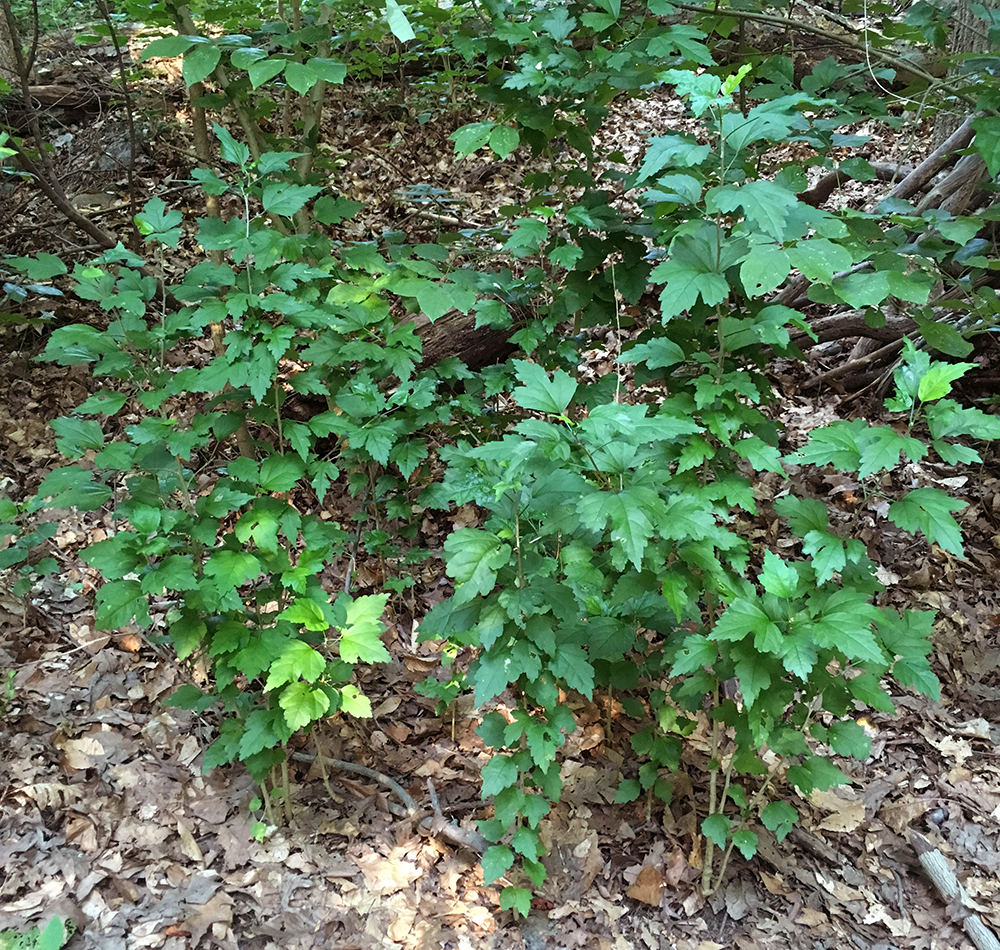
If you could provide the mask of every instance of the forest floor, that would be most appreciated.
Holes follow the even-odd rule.
[[[77,552],[116,529],[109,515],[60,510],[51,552],[62,565],[22,600],[0,584],[0,674],[12,673],[0,695],[0,930],[42,925],[55,914],[76,923],[70,948],[271,948],[496,950],[794,948],[967,948],[962,909],[944,902],[923,872],[906,833],[916,829],[943,854],[987,923],[1000,928],[1000,641],[1000,456],[991,450],[979,469],[911,465],[894,473],[894,484],[939,483],[970,503],[960,517],[967,539],[965,560],[902,539],[847,479],[816,480],[811,492],[832,506],[860,512],[864,541],[880,554],[885,603],[935,609],[934,666],[943,684],[940,703],[899,690],[896,716],[865,715],[874,748],[867,762],[838,761],[851,783],[801,802],[788,786],[777,790],[800,809],[802,824],[780,845],[762,830],[759,854],[749,862],[734,854],[721,887],[707,899],[700,890],[703,845],[697,826],[707,801],[707,739],[701,729],[690,738],[669,806],[656,802],[612,803],[623,774],[630,775],[629,723],[610,705],[569,698],[580,725],[565,747],[562,799],[543,824],[549,878],[526,921],[500,911],[497,887],[484,887],[476,855],[461,851],[434,831],[432,788],[446,817],[467,828],[489,813],[477,790],[486,753],[475,731],[483,712],[462,699],[441,717],[412,687],[439,666],[434,645],[415,641],[420,616],[449,591],[440,563],[425,568],[409,602],[394,608],[385,640],[394,660],[364,673],[375,713],[371,720],[333,719],[318,730],[289,767],[291,818],[250,809],[258,790],[240,766],[201,774],[201,755],[213,738],[213,720],[160,705],[193,672],[136,630],[113,635],[93,631],[94,574]],[[453,165],[448,134],[466,118],[438,103],[401,103],[394,91],[373,85],[331,94],[327,142],[340,161],[338,188],[366,206],[346,237],[365,237],[400,228],[417,240],[444,213],[470,224],[487,221],[516,194],[524,165],[476,160]],[[60,460],[47,422],[76,406],[94,387],[86,373],[33,361],[44,345],[44,331],[14,323],[4,327],[0,362],[0,488],[15,496],[28,495]],[[121,167],[122,115],[64,112],[53,135],[67,184],[110,227],[128,222]],[[192,162],[185,125],[152,127],[137,167],[142,193],[197,210],[197,196],[183,184]],[[776,410],[790,444],[832,418],[879,414],[877,401],[801,395],[802,370],[775,365]],[[2,224],[10,252],[87,256],[27,185],[7,197]],[[681,112],[679,103],[657,98],[617,104],[609,130],[617,146],[639,152],[646,131],[668,129]],[[167,61],[140,94],[146,116],[184,116],[178,63]],[[390,810],[394,795],[378,780],[323,767],[329,759],[350,760],[396,779],[426,811],[402,819]],[[621,341],[617,330],[603,327],[584,347],[582,373],[610,372]],[[463,508],[444,523],[426,519],[423,544],[439,551],[452,524],[476,524],[477,512]],[[69,296],[50,303],[58,324],[101,317]],[[898,160],[905,141],[881,136],[872,160]],[[46,61],[57,78],[69,56],[55,47]],[[92,50],[87,68],[107,71],[114,59]],[[326,499],[333,517],[347,516],[345,497]],[[356,569],[359,586],[377,575],[363,560]],[[262,841],[250,834],[257,819],[268,825]],[[766,501],[778,488],[764,481],[757,496]]]

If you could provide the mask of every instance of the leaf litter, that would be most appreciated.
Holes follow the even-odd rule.
[[[272,821],[280,806],[250,812],[260,791],[238,767],[201,774],[200,758],[213,736],[212,719],[159,704],[191,674],[136,631],[113,636],[93,631],[93,577],[74,551],[107,535],[99,516],[62,512],[51,546],[63,569],[24,599],[0,597],[0,672],[15,673],[0,708],[0,929],[40,926],[56,914],[77,924],[72,948],[518,948],[768,948],[836,946],[922,948],[969,947],[962,920],[974,909],[993,928],[1000,926],[1000,770],[996,752],[1000,714],[1000,609],[996,590],[1000,477],[993,451],[980,472],[912,465],[893,473],[897,486],[943,484],[971,503],[961,517],[968,537],[964,562],[936,548],[903,549],[878,509],[864,513],[860,535],[884,564],[887,604],[922,603],[936,609],[935,664],[944,689],[940,704],[907,693],[896,696],[897,717],[869,713],[863,723],[874,743],[865,763],[838,760],[852,784],[810,797],[799,825],[781,844],[762,829],[758,856],[748,863],[736,856],[726,883],[709,899],[700,893],[705,746],[691,736],[667,806],[613,804],[618,783],[629,772],[631,723],[613,702],[593,703],[568,696],[581,727],[566,742],[563,796],[541,827],[549,876],[525,922],[500,912],[498,888],[484,888],[476,854],[442,835],[442,823],[469,831],[490,811],[478,798],[478,772],[489,758],[474,731],[482,714],[463,699],[441,717],[410,688],[438,665],[434,645],[413,643],[412,622],[448,592],[441,574],[422,577],[412,617],[399,616],[387,639],[395,662],[366,672],[365,690],[376,702],[372,721],[330,721],[311,748],[292,755],[289,777],[292,819]],[[444,113],[415,134],[366,107],[346,106],[328,132],[346,158],[343,193],[367,203],[360,217],[345,224],[345,237],[358,238],[400,227],[431,233],[454,218],[467,227],[495,220],[497,206],[517,200],[521,169],[516,162],[452,161],[447,135],[468,117]],[[28,495],[59,459],[46,423],[78,403],[91,383],[82,372],[29,362],[38,338],[9,328],[0,379],[8,398],[0,407],[0,469],[7,486]],[[640,126],[676,125],[677,103],[667,97],[618,104],[609,130],[617,145],[638,154]],[[799,443],[813,426],[845,414],[838,397],[802,399],[793,380],[778,374],[786,392],[778,407],[788,440]],[[950,906],[933,890],[908,835],[916,828],[959,874],[970,907]],[[812,494],[845,513],[859,506],[858,485],[834,476],[809,483]],[[593,331],[582,374],[605,374],[619,351],[616,331]],[[394,778],[418,809],[409,814],[384,782],[323,765],[339,758]],[[69,297],[59,303],[59,320],[79,319],[80,304]],[[142,180],[151,193],[171,184],[149,166]],[[439,543],[450,528],[426,519],[424,534]],[[762,478],[758,500],[772,500],[778,485]],[[413,189],[413,182],[444,181],[441,192]],[[466,508],[453,523],[476,524],[476,511]],[[768,525],[760,518],[749,532],[768,540]]]

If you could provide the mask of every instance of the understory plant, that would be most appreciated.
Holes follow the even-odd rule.
[[[380,637],[387,598],[413,584],[407,564],[427,556],[412,544],[416,526],[413,503],[427,478],[425,430],[482,408],[474,395],[438,395],[438,389],[464,368],[417,371],[422,349],[413,322],[392,315],[389,298],[431,314],[477,306],[478,275],[459,270],[449,277],[441,270],[448,253],[435,246],[357,244],[335,247],[321,236],[291,236],[280,224],[311,202],[315,213],[332,219],[357,208],[285,178],[294,155],[269,153],[253,161],[247,148],[217,127],[232,181],[205,171],[196,173],[208,193],[237,195],[247,212],[229,220],[202,218],[190,236],[208,253],[225,252],[226,262],[203,259],[172,285],[160,284],[136,255],[118,246],[71,273],[75,293],[108,313],[107,326],[71,325],[53,331],[42,358],[66,365],[88,364],[105,385],[67,416],[52,421],[60,452],[75,462],[50,472],[28,508],[111,509],[117,528],[110,537],[90,545],[81,556],[105,581],[97,594],[96,626],[105,630],[138,623],[171,644],[181,660],[193,660],[201,683],[180,688],[170,702],[201,711],[220,704],[226,715],[204,762],[206,768],[240,760],[258,780],[283,761],[290,736],[337,712],[370,716],[370,703],[352,680],[356,666],[389,659]],[[154,197],[136,218],[152,259],[161,264],[184,237],[183,216]],[[383,557],[383,592],[353,596],[350,567],[363,545]],[[332,483],[342,479],[360,503],[356,526],[325,515],[323,501]],[[217,355],[196,359],[208,327],[229,326]],[[37,275],[38,260],[10,259],[9,266]],[[248,453],[236,453],[234,439],[242,430],[250,440]],[[493,296],[482,300],[495,320],[499,304]],[[16,558],[27,538],[3,554]],[[298,400],[297,417],[285,411]]]
[[[618,802],[632,801],[644,792],[668,803],[685,738],[701,725],[709,730],[709,811],[699,826],[707,841],[704,885],[709,892],[721,878],[733,846],[749,859],[757,849],[757,821],[783,839],[796,819],[794,806],[772,795],[778,776],[807,794],[847,781],[828,754],[866,759],[871,742],[854,717],[863,709],[893,711],[885,677],[936,698],[939,689],[928,663],[933,612],[877,607],[876,566],[852,529],[853,516],[830,512],[824,502],[794,493],[795,477],[772,506],[801,551],[790,557],[755,548],[738,528],[758,512],[753,474],[817,467],[855,476],[867,508],[875,509],[884,477],[901,462],[922,460],[931,448],[941,460],[971,462],[980,456],[955,437],[998,438],[1000,420],[942,397],[970,365],[939,363],[910,346],[887,409],[902,416],[902,427],[842,421],[814,430],[803,449],[781,458],[742,425],[724,441],[712,428],[719,413],[754,401],[712,375],[693,377],[686,390],[649,404],[613,402],[586,407],[586,390],[561,370],[551,376],[534,363],[518,363],[513,397],[526,415],[500,440],[477,446],[461,443],[443,453],[449,465],[443,485],[458,504],[473,502],[489,513],[483,528],[459,528],[445,542],[448,570],[457,585],[454,597],[433,609],[422,625],[422,637],[447,636],[478,651],[467,677],[479,706],[513,695],[510,712],[489,711],[477,733],[497,752],[482,770],[483,794],[493,796],[494,816],[480,827],[496,843],[483,858],[488,881],[506,874],[517,856],[533,885],[545,880],[538,824],[561,794],[559,747],[577,726],[565,693],[619,699],[625,712],[647,722],[630,740],[641,765],[619,788]],[[961,533],[952,513],[966,506],[939,489],[920,486],[888,504],[887,521],[961,557]],[[530,890],[509,886],[503,902],[525,913]],[[723,849],[724,859],[713,865],[713,847]]]

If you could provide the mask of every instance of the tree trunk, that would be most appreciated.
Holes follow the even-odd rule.
[[[0,6],[0,80],[4,81],[13,91],[19,87],[19,79],[11,34],[4,9]]]
[[[970,0],[959,0],[949,20],[948,53],[955,55],[963,53],[982,52],[989,48],[988,27],[984,21],[972,13]],[[956,112],[956,104],[951,103],[949,107],[943,109],[936,115],[933,136],[933,145],[936,147],[955,131],[967,116],[967,110]],[[997,6],[999,0],[982,0],[982,5],[991,10]]]

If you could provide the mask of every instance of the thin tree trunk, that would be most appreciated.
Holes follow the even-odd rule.
[[[5,16],[0,15],[0,79],[14,90],[20,86],[20,79],[17,67],[17,58],[15,54],[12,37]]]
[[[988,27],[984,21],[972,13],[970,0],[958,0],[954,10],[949,18],[948,51],[952,55],[985,51],[989,48]],[[950,102],[948,106],[940,111],[935,118],[932,143],[935,147],[947,139],[962,123],[968,117],[968,110],[960,103]],[[997,7],[997,0],[982,0],[982,5],[988,9]]]

